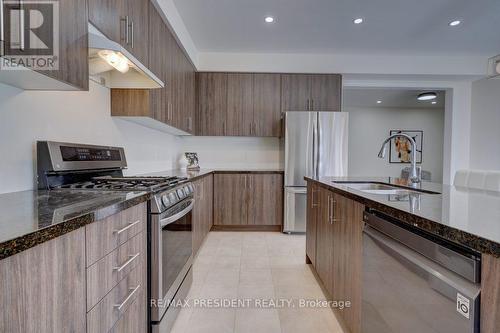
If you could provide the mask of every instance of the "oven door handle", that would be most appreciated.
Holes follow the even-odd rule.
[[[171,223],[172,223],[186,215],[192,210],[194,205],[195,199],[189,199],[189,204],[186,208],[179,212],[171,216],[159,220],[160,227],[163,227]]]

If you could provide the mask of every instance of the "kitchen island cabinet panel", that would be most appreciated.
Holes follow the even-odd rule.
[[[0,332],[19,333],[37,332],[42,333],[65,332],[85,333],[86,329],[85,233],[85,229],[81,228],[0,261]]]
[[[483,254],[482,256],[481,289],[481,332],[493,333],[498,331],[500,327],[500,259],[491,255]]]

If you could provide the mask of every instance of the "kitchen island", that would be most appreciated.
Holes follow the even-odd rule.
[[[481,262],[481,332],[494,332],[500,324],[500,223],[500,193],[463,188],[432,183],[420,183],[416,189],[409,188],[407,181],[395,178],[342,178],[326,177],[318,179],[306,177],[308,185],[307,240],[306,251],[307,259],[313,266],[327,293],[334,299],[350,299],[353,305],[347,310],[337,311],[349,331],[360,332],[362,319],[361,305],[363,278],[363,234],[365,214],[373,210],[395,219],[410,228],[451,245],[477,254]],[[389,184],[402,191],[362,190],[362,183]]]

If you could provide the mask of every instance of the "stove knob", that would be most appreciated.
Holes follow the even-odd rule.
[[[184,198],[185,194],[183,189],[178,189],[177,192],[177,194],[181,199]]]
[[[187,187],[184,187],[184,191],[186,195],[192,194],[190,193],[192,192],[190,187],[189,186],[185,186]]]
[[[165,193],[162,197],[162,202],[164,206],[168,207],[170,205],[170,201],[168,196]]]
[[[193,184],[189,184],[188,186],[191,194],[192,193],[195,191]]]

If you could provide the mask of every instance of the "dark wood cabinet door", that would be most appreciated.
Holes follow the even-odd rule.
[[[134,55],[141,63],[147,67],[149,66],[149,60],[148,56],[149,46],[148,38],[149,22],[149,14],[148,16],[150,0],[127,0],[127,14],[129,17],[129,44],[123,43],[126,49]]]
[[[351,304],[350,307],[338,312],[344,323],[348,327],[350,332],[361,333],[361,311],[362,271],[362,243],[363,217],[364,205],[337,194],[335,194],[334,211],[335,218],[333,235],[333,248],[335,269],[333,271],[333,299],[341,299],[350,300]]]
[[[250,136],[252,132],[253,120],[253,74],[228,73],[227,76],[227,100],[226,123],[226,128],[225,135],[230,136]]]
[[[319,217],[317,221],[317,239],[316,260],[316,264],[315,268],[327,291],[332,295],[333,287],[333,277],[334,257],[333,240],[334,224],[332,210],[333,193],[327,189],[320,188],[320,205],[321,209]]]
[[[110,39],[115,41],[121,44],[125,42],[125,18],[127,10],[127,5],[126,0],[88,0],[88,20],[99,30]],[[74,0],[83,3],[84,5],[84,1]],[[79,12],[80,16],[83,12]]]
[[[247,225],[247,199],[248,178],[246,174],[218,174],[214,175],[214,225]]]
[[[197,91],[198,101],[196,118],[197,122],[198,135],[205,136],[225,136],[227,101],[227,73],[198,73],[197,84]]]
[[[254,74],[253,89],[253,99],[254,103],[253,108],[253,123],[252,136],[271,137],[280,137],[281,133],[281,74],[260,74]]]
[[[282,81],[281,90],[282,91],[281,96],[282,111],[308,111],[310,106],[311,93],[310,92],[310,75],[298,74],[281,74]]]
[[[316,111],[341,111],[341,102],[342,80],[341,75],[333,74],[310,75],[311,89],[311,104],[310,109]]]
[[[166,123],[167,121],[167,112],[170,93],[170,87],[167,82],[167,78],[170,60],[169,54],[170,40],[170,33],[162,18],[152,3],[150,3],[149,10],[149,69],[161,80],[165,83],[165,88],[153,89],[149,90],[151,115],[156,120]]]
[[[316,254],[317,232],[317,228],[318,218],[320,215],[321,206],[320,205],[320,193],[319,188],[315,183],[308,182],[307,191],[307,200],[306,223],[306,254],[310,261],[313,266],[316,266]]]
[[[80,90],[88,90],[89,85],[88,58],[88,22],[87,9],[85,1],[73,0],[59,0],[59,39],[58,70],[43,71],[39,70],[38,72],[68,84]]]
[[[203,185],[204,185],[203,178],[193,182],[195,189],[195,202],[192,213],[192,233],[193,251],[193,255],[196,255],[201,245],[203,237],[204,222],[203,218],[204,206],[204,200],[203,196],[204,192]]]
[[[194,134],[196,133],[195,121],[196,109],[196,84],[195,79],[196,71],[194,67],[186,55],[185,60],[186,58],[186,117],[187,127],[186,131],[189,133]]]
[[[248,225],[282,225],[283,221],[283,174],[248,174]]]
[[[184,120],[185,114],[185,82],[184,69],[183,54],[181,49],[175,41],[172,48],[172,63],[170,80],[171,92],[171,102],[170,111],[171,123],[174,127],[185,130],[186,125]]]
[[[203,178],[203,210],[204,232],[204,238],[208,234],[213,224],[213,191],[214,187],[213,180],[214,182],[213,175],[209,175]]]

